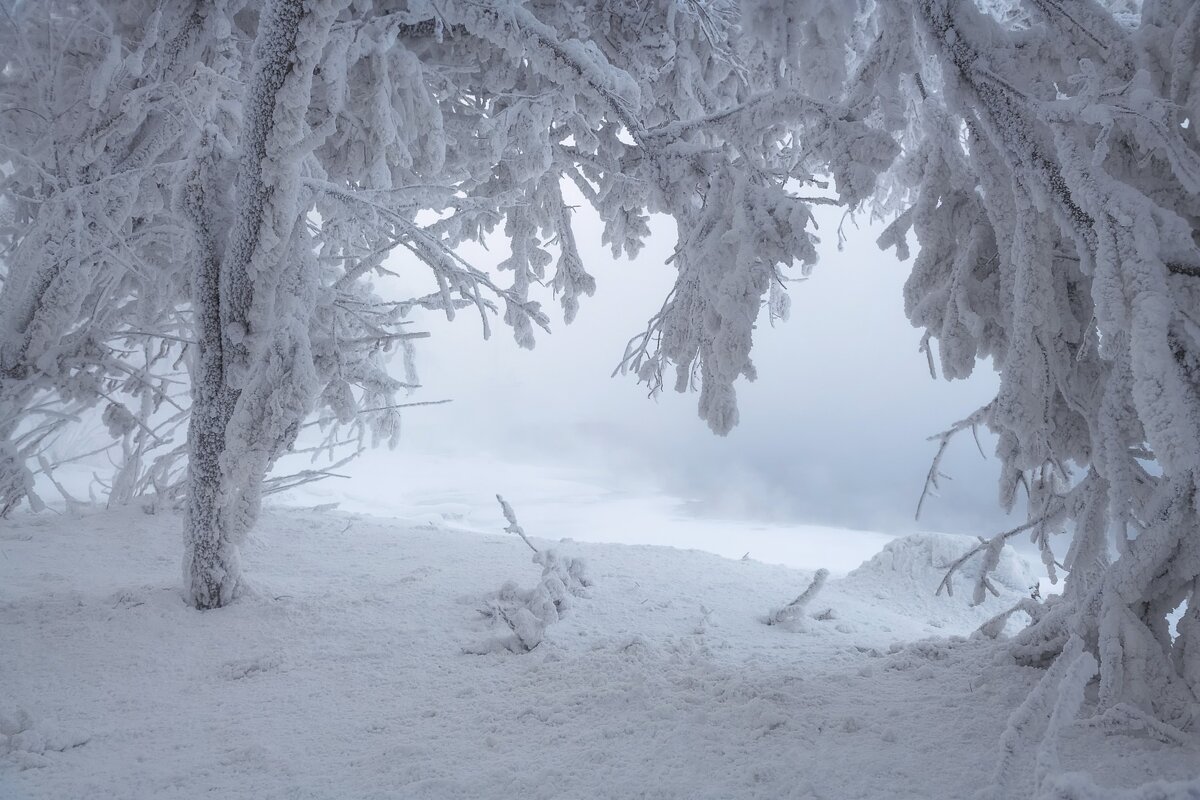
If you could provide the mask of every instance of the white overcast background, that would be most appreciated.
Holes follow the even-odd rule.
[[[664,493],[680,499],[692,515],[782,523],[806,523],[898,533],[917,529],[983,534],[1011,525],[998,509],[993,439],[981,433],[985,461],[968,434],[953,443],[943,466],[952,477],[915,522],[912,515],[936,445],[927,438],[989,400],[997,383],[989,364],[981,364],[970,381],[931,380],[924,355],[918,352],[920,335],[903,316],[902,286],[911,265],[875,247],[878,226],[834,212],[821,215],[821,260],[810,278],[791,283],[791,320],[771,326],[761,317],[753,351],[759,379],[738,384],[741,424],[727,437],[714,436],[695,413],[696,396],[668,390],[653,400],[631,375],[611,377],[627,341],[661,305],[676,272],[666,262],[675,242],[673,221],[656,216],[651,239],[636,259],[615,259],[600,243],[599,221],[584,205],[576,213],[576,236],[587,267],[598,278],[597,294],[585,299],[575,322],[566,326],[548,288],[538,295],[552,316],[552,335],[540,334],[534,351],[520,350],[499,319],[489,340],[481,339],[478,316],[464,311],[453,323],[432,312],[419,315],[416,325],[433,335],[417,344],[421,389],[411,400],[453,400],[445,406],[416,408],[405,413],[403,442],[387,459],[408,470],[428,455],[487,457],[494,463],[532,464],[617,489]],[[506,256],[504,240],[487,249],[470,247],[463,255],[486,270]],[[520,501],[521,486],[498,469],[494,487]],[[389,265],[403,275],[423,275],[423,267],[397,256]],[[839,222],[847,237],[842,250],[836,246]],[[376,454],[369,462],[376,471],[382,459]]]

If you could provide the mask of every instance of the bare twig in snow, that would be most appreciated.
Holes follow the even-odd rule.
[[[496,497],[501,507],[502,512],[508,524],[504,529],[505,532],[518,534],[534,553],[539,553],[538,549],[531,543],[517,519],[514,511],[510,504],[498,493]]]

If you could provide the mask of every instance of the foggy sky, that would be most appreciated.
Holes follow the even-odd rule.
[[[674,269],[664,263],[674,244],[674,225],[668,218],[655,218],[650,242],[636,260],[614,260],[600,242],[598,221],[582,208],[577,214],[577,238],[585,263],[599,284],[595,298],[584,298],[576,322],[566,327],[548,289],[539,297],[552,313],[553,335],[540,334],[534,351],[520,350],[498,320],[491,340],[482,341],[478,318],[464,312],[451,324],[437,314],[422,314],[418,324],[433,335],[418,344],[422,388],[414,400],[453,399],[449,405],[409,411],[398,459],[429,450],[448,453],[476,449],[511,458],[594,470],[613,483],[662,489],[694,502],[696,513],[822,524],[894,532],[918,529],[987,534],[1008,526],[996,503],[998,467],[991,438],[982,437],[985,461],[968,435],[952,445],[943,469],[953,477],[915,523],[912,515],[936,445],[926,439],[989,400],[996,384],[990,365],[982,363],[969,381],[932,380],[919,346],[920,334],[904,318],[901,290],[910,265],[874,247],[879,228],[845,221],[845,249],[836,248],[838,213],[822,216],[821,260],[811,278],[791,284],[791,320],[773,327],[760,317],[753,354],[760,378],[737,384],[741,422],[728,437],[715,437],[696,413],[696,395],[667,392],[653,400],[631,376],[610,377],[629,337],[641,330],[673,284]],[[471,262],[486,269],[507,255],[503,241],[465,252]],[[394,263],[403,274],[420,273],[420,265]]]

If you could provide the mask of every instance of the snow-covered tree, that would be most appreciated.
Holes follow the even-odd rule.
[[[113,438],[117,466],[107,493],[115,503],[150,492],[170,498],[182,489],[183,448],[171,433],[191,412],[177,371],[200,368],[211,348],[196,341],[198,326],[190,287],[200,286],[200,253],[190,189],[199,175],[235,175],[243,77],[257,17],[243,5],[181,2],[52,2],[7,6],[0,29],[7,57],[0,75],[4,125],[0,233],[5,239],[0,271],[0,513],[27,498],[36,509],[41,501],[32,493],[34,472],[52,468],[44,455],[54,436],[86,410],[103,404],[102,420]],[[348,279],[332,258],[316,268],[330,292],[310,317],[322,425],[332,426],[327,444],[345,443],[338,430],[392,440],[397,431],[394,395],[405,384],[387,376],[385,352],[408,336],[400,327],[404,304],[382,304],[364,281]],[[225,186],[207,213],[234,201]],[[233,216],[222,211],[214,221],[227,226]]]
[[[649,8],[523,3],[312,3],[296,1],[264,4],[232,126],[218,113],[184,193],[200,254],[194,293],[199,359],[194,393],[188,538],[190,593],[199,607],[222,605],[238,592],[236,547],[256,515],[262,479],[271,462],[289,447],[320,386],[344,386],[341,339],[318,351],[312,324],[327,313],[350,319],[337,294],[402,247],[432,270],[436,291],[415,302],[453,314],[460,306],[476,306],[485,322],[494,297],[521,345],[532,346],[534,328],[548,323],[530,289],[546,281],[560,294],[568,321],[595,283],[580,259],[561,183],[569,178],[602,213],[605,239],[617,252],[635,253],[647,231],[647,212],[669,212],[685,232],[676,258],[687,277],[652,329],[671,343],[662,356],[630,354],[639,374],[650,375],[669,357],[716,376],[701,403],[716,430],[733,425],[732,378],[753,372],[748,356],[753,318],[740,298],[766,296],[783,265],[814,260],[809,204],[785,189],[790,182],[813,182],[813,173],[834,174],[842,202],[860,202],[894,150],[888,138],[843,110],[799,96],[750,42],[740,42],[730,7],[705,3],[664,3]],[[499,268],[514,275],[503,289],[456,255],[457,244],[481,238],[500,225],[512,251]],[[236,178],[222,172],[221,143],[238,141]],[[341,275],[324,282],[317,269],[324,259],[340,265]],[[212,64],[226,63],[214,48]]]
[[[893,219],[879,244],[916,257],[903,300],[945,378],[962,378],[988,358],[1001,375],[998,397],[965,420],[998,433],[1005,506],[1025,487],[1033,535],[1050,570],[1067,570],[1065,590],[1012,645],[1023,661],[1044,664],[1071,653],[1073,681],[1095,659],[1101,708],[1194,725],[1200,688],[1200,545],[1197,492],[1200,475],[1200,137],[1200,3],[1195,0],[742,0],[613,0],[567,3],[508,0],[332,0],[71,2],[7,5],[3,180],[4,285],[0,316],[0,484],[11,498],[29,483],[15,420],[28,417],[40,386],[71,399],[81,378],[123,369],[92,350],[114,332],[184,339],[193,378],[187,587],[198,607],[222,605],[238,592],[237,546],[256,515],[264,475],[315,410],[390,437],[396,416],[359,412],[389,406],[402,383],[386,376],[387,348],[407,341],[402,316],[410,307],[501,313],[524,346],[548,323],[533,290],[549,283],[570,319],[596,284],[581,260],[561,182],[569,179],[599,212],[614,253],[637,254],[651,213],[669,213],[678,225],[677,284],[644,333],[631,340],[622,364],[657,390],[673,367],[677,389],[700,388],[700,415],[719,433],[737,424],[735,381],[755,376],[749,350],[759,312],[786,317],[785,268],[816,262],[813,206],[832,203]],[[364,279],[386,269],[422,264],[433,278],[426,296],[383,304]],[[510,243],[504,287],[461,259],[457,245],[498,232]],[[1187,609],[1173,637],[1166,618],[1186,600]],[[1069,549],[1055,553],[1055,532],[1072,531]]]
[[[568,321],[596,284],[581,260],[561,182],[571,180],[605,219],[604,241],[618,253],[636,254],[652,211],[671,213],[686,234],[675,256],[684,278],[642,343],[665,342],[662,353],[631,349],[629,363],[648,378],[674,358],[684,383],[692,372],[705,375],[704,411],[718,431],[733,425],[732,380],[753,371],[748,355],[754,315],[745,310],[770,292],[783,314],[778,269],[816,259],[808,203],[785,188],[833,174],[838,186],[817,201],[861,202],[874,175],[859,160],[883,167],[894,148],[886,136],[839,108],[801,97],[752,39],[741,39],[734,5],[667,0],[649,5],[271,0],[267,2],[65,2],[15,5],[8,12],[14,43],[29,29],[47,30],[46,53],[68,50],[79,79],[72,98],[58,95],[58,78],[48,77],[41,107],[14,100],[21,108],[93,108],[97,96],[111,104],[85,115],[63,137],[86,157],[155,145],[134,166],[107,155],[101,185],[88,173],[79,178],[94,194],[80,213],[114,241],[39,246],[24,218],[13,229],[54,275],[68,258],[87,265],[63,272],[74,292],[96,292],[96,307],[137,309],[139,291],[162,292],[154,321],[136,326],[123,319],[92,320],[71,308],[58,308],[54,336],[78,329],[88,341],[135,331],[184,345],[192,375],[186,565],[188,596],[199,607],[223,605],[238,592],[237,546],[257,514],[264,476],[314,410],[389,438],[395,430],[392,396],[404,383],[387,377],[385,351],[411,334],[400,327],[405,311],[417,305],[448,313],[474,307],[486,327],[495,308],[525,347],[548,321],[531,290],[545,282],[559,295]],[[398,249],[432,271],[431,293],[407,302],[383,303],[364,282]],[[455,248],[499,229],[510,244],[505,287],[462,260]],[[95,357],[49,370],[40,354],[14,346],[5,375],[35,374],[59,394],[80,371],[97,370]],[[43,285],[23,259],[6,259],[5,296],[40,298]],[[36,149],[29,124],[14,153],[46,153],[42,163],[10,162],[10,174],[33,182],[62,147],[52,142]],[[142,226],[159,231],[163,250],[112,259]],[[37,67],[14,47],[5,77],[25,92]],[[14,311],[5,342],[18,345],[34,326]],[[11,205],[28,193],[12,182]],[[14,451],[12,472],[29,481]]]
[[[979,548],[986,566],[1007,537],[1031,533],[1051,574],[1067,571],[1064,590],[1011,645],[1024,663],[1048,664],[1064,653],[1099,670],[1099,711],[1127,718],[1145,715],[1185,728],[1200,718],[1200,259],[1200,7],[1194,0],[1012,0],[912,0],[883,3],[761,1],[741,3],[742,35],[766,49],[773,73],[791,77],[798,92],[788,109],[822,107],[825,120],[863,120],[870,130],[858,138],[838,132],[834,141],[852,148],[855,173],[830,172],[848,205],[870,196],[863,210],[894,219],[879,242],[908,258],[911,232],[919,248],[904,296],[908,317],[926,332],[924,347],[947,379],[967,377],[979,361],[990,359],[1001,377],[997,397],[952,430],[984,424],[999,436],[1002,505],[1011,509],[1024,486],[1030,521]],[[718,273],[721,320],[693,301],[706,279],[683,262],[677,290],[651,331],[663,333],[655,350],[637,340],[633,352],[655,385],[663,360],[678,365],[681,389],[699,372],[702,414],[720,431],[734,419],[727,403],[737,371],[714,366],[731,356],[738,361],[762,295],[735,281],[738,248],[764,251],[734,215],[732,234],[714,238],[705,262]],[[809,153],[824,144],[820,129],[791,128],[798,151]],[[1073,533],[1065,552],[1055,547],[1054,533]],[[1167,617],[1187,604],[1174,634]],[[1078,666],[1063,666],[1046,679],[1069,673],[1078,679]],[[686,122],[667,126],[687,140]]]
[[[920,247],[905,293],[907,314],[938,346],[941,370],[947,378],[965,377],[978,359],[991,358],[1000,376],[999,394],[977,416],[998,435],[1002,468],[1001,503],[1011,508],[1022,485],[1028,497],[1031,532],[1053,577],[1057,565],[1067,572],[1063,599],[1014,640],[1014,653],[1027,663],[1046,663],[1080,644],[1098,660],[1100,709],[1132,708],[1180,726],[1192,725],[1200,709],[1200,504],[1200,163],[1200,89],[1199,2],[1065,3],[1037,0],[990,13],[972,3],[923,0],[879,20],[880,35],[911,42],[905,66],[906,125],[896,133],[905,150],[890,185],[907,206],[881,242],[903,249],[906,230],[913,230]],[[1064,529],[1073,532],[1069,549],[1055,554],[1051,535]],[[1166,618],[1186,600],[1188,609],[1173,637]]]

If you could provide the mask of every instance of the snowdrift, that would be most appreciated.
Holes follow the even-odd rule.
[[[965,637],[991,609],[972,609],[964,596],[933,597],[942,564],[972,543],[959,537],[910,537],[895,541],[851,574],[827,583],[796,630],[761,624],[769,607],[788,601],[812,581],[812,572],[695,551],[533,539],[569,559],[586,559],[590,581],[527,654],[486,645],[507,630],[487,605],[506,582],[532,588],[546,572],[516,536],[309,510],[270,510],[244,550],[256,591],[220,611],[198,612],[181,601],[178,518],[126,509],[74,519],[66,516],[17,517],[0,528],[0,798],[312,798],[595,800],[718,800],[848,798],[970,798],[994,771],[1005,720],[1042,673],[1015,665],[990,641]],[[1112,787],[1196,776],[1195,751],[1078,726],[1063,745],[1061,767]],[[1025,590],[1024,564],[1004,565],[1000,606]]]
[[[1008,548],[1002,554],[1000,564],[990,578],[1000,596],[988,595],[984,603],[974,607],[970,605],[972,590],[982,565],[982,555],[971,558],[956,571],[953,580],[954,592],[952,596],[936,594],[938,587],[952,563],[979,543],[972,537],[938,533],[921,533],[898,538],[886,544],[882,550],[834,584],[844,593],[855,598],[870,598],[890,613],[922,622],[934,628],[954,632],[969,629],[1012,607],[1038,584],[1038,574],[1028,561]]]

